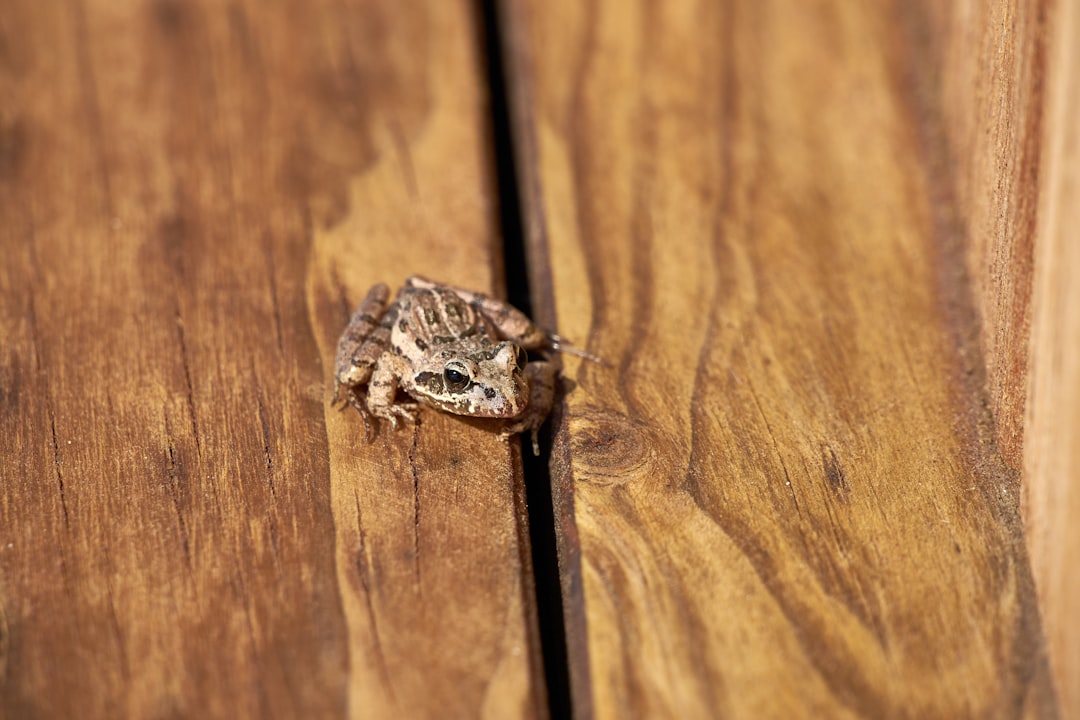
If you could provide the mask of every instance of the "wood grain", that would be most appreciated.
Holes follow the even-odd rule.
[[[1070,167],[1076,162],[1077,58],[1072,48],[1080,15],[1074,2],[994,3],[975,1],[943,4],[927,3],[908,25],[921,39],[923,123],[936,127],[939,157],[948,162],[942,194],[953,200],[951,221],[968,265],[998,448],[1010,467],[1023,470],[1025,517],[1054,675],[1063,717],[1080,717],[1080,629],[1074,619],[1080,615],[1080,590],[1073,569],[1080,554],[1080,540],[1070,520],[1080,511],[1075,489],[1080,479],[1077,368],[1072,358],[1080,344],[1075,310],[1080,304],[1071,275],[1080,262],[1067,228],[1077,227],[1078,190]]]
[[[332,501],[338,545],[338,574],[354,657],[350,672],[350,710],[357,717],[525,717],[543,714],[546,702],[540,665],[519,447],[497,439],[490,424],[470,423],[435,412],[423,411],[419,427],[394,433],[385,428],[369,446],[358,416],[329,412],[326,419],[330,443]],[[375,162],[347,185],[347,211],[327,228],[316,228],[309,276],[309,299],[322,357],[331,358],[348,313],[376,281],[399,284],[413,272],[481,291],[497,289],[501,281],[486,121],[481,120],[487,98],[478,86],[480,37],[467,3],[433,4],[412,30],[419,35],[401,35],[401,19],[391,2],[381,6],[383,30],[393,28],[386,52],[370,65],[386,69],[386,57],[401,58],[400,77],[386,77],[386,91],[398,98],[368,118]],[[419,63],[413,54],[417,48],[428,48]]]
[[[1051,30],[1049,44],[1043,149],[1035,265],[1031,362],[1025,446],[1024,508],[1034,572],[1040,598],[1050,656],[1063,717],[1080,717],[1080,578],[1076,571],[1080,550],[1080,446],[1080,282],[1076,281],[1080,260],[1080,245],[1075,237],[1080,224],[1080,141],[1080,55],[1075,40],[1080,34],[1080,6],[1074,2],[1058,2],[1047,24]]]
[[[535,254],[539,288],[558,329],[614,363],[614,368],[567,363],[577,388],[569,395],[553,463],[574,705],[580,717],[1055,717],[1056,710],[1018,507],[1020,486],[998,447],[983,370],[976,307],[949,214],[959,212],[927,124],[917,29],[928,24],[908,7],[821,2],[628,3],[506,0],[526,201]]]
[[[333,346],[351,308],[371,283],[422,272],[482,289],[500,286],[477,22],[468,3],[314,2],[102,1],[62,4],[13,0],[0,9],[0,550],[0,717],[517,717],[544,714],[517,451],[479,428],[424,413],[420,429],[382,434],[368,446],[357,417],[327,408]]]
[[[965,262],[976,319],[966,330],[977,332],[985,369],[987,391],[993,414],[997,446],[1006,463],[1019,472],[1022,464],[1033,266],[1043,132],[1048,2],[989,2],[985,0],[965,0],[955,3],[913,3],[905,6],[901,24],[914,51],[909,55],[917,94],[916,107],[935,182],[935,211],[953,249]]]

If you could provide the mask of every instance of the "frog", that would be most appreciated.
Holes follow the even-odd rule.
[[[415,274],[407,279],[391,303],[389,286],[381,283],[373,286],[354,312],[338,343],[335,359],[333,404],[356,409],[363,420],[367,439],[371,441],[373,420],[388,421],[395,431],[402,422],[415,423],[421,405],[452,414],[477,418],[502,418],[501,438],[528,431],[532,436],[534,454],[538,452],[538,431],[553,407],[559,365],[542,353],[561,351],[594,357],[567,344],[559,336],[544,330],[514,306],[492,296],[432,281]],[[410,397],[412,401],[399,401],[399,390]]]

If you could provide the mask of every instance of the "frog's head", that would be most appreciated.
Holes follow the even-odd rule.
[[[527,357],[526,352],[511,342],[488,343],[473,345],[466,343],[455,344],[432,356],[413,378],[411,393],[429,404],[447,412],[477,417],[506,418],[515,417],[525,410],[529,396],[529,384],[523,373]]]

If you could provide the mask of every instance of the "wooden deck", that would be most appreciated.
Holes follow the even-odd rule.
[[[1080,718],[1080,453],[1080,243],[1080,54],[1080,2],[910,3],[507,0],[492,2],[97,0],[66,4],[11,0],[0,5],[0,718],[706,718]],[[360,418],[329,406],[334,343],[368,286],[417,274],[527,302],[538,321],[608,361],[609,366],[564,358],[565,390],[538,463],[482,425],[425,410],[418,425],[365,440]]]

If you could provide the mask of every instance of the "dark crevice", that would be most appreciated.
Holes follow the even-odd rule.
[[[180,501],[181,486],[184,482],[181,460],[178,459],[170,422],[167,406],[163,406],[163,416],[167,458],[166,463],[166,478],[165,486],[176,514],[182,549],[189,576],[191,578],[193,565],[191,556],[189,536]]]
[[[416,458],[419,436],[419,429],[416,423],[412,423],[412,441],[408,455],[409,465],[413,483],[413,500],[414,522],[413,553],[415,587],[418,596],[422,594],[422,588],[420,558],[420,552],[419,548],[421,535],[420,526],[421,519],[419,477],[417,470]]]
[[[571,718],[570,680],[557,550],[550,469],[550,432],[548,423],[541,434],[539,455],[534,457],[523,440],[522,460],[541,650],[551,718]],[[498,216],[501,233],[507,297],[510,303],[533,317],[521,199],[514,151],[509,83],[500,33],[503,27],[497,0],[479,0],[490,102],[490,124],[497,184]]]
[[[66,498],[64,481],[61,466],[61,462],[58,438],[55,425],[55,420],[52,415],[51,404],[46,404],[49,408],[49,414],[53,451],[55,473],[64,520],[64,528],[70,528],[70,518]]]
[[[257,414],[260,423],[264,448],[265,461],[267,472],[267,482],[271,497],[276,499],[276,491],[274,479],[275,471],[271,446],[270,430],[262,399],[262,393],[258,392],[256,396]],[[252,368],[251,372],[254,377],[254,369]]]
[[[183,318],[180,313],[178,303],[175,312],[175,318],[181,359],[187,394],[189,418],[191,425],[197,453],[201,456],[201,442],[195,408],[192,376]]]

